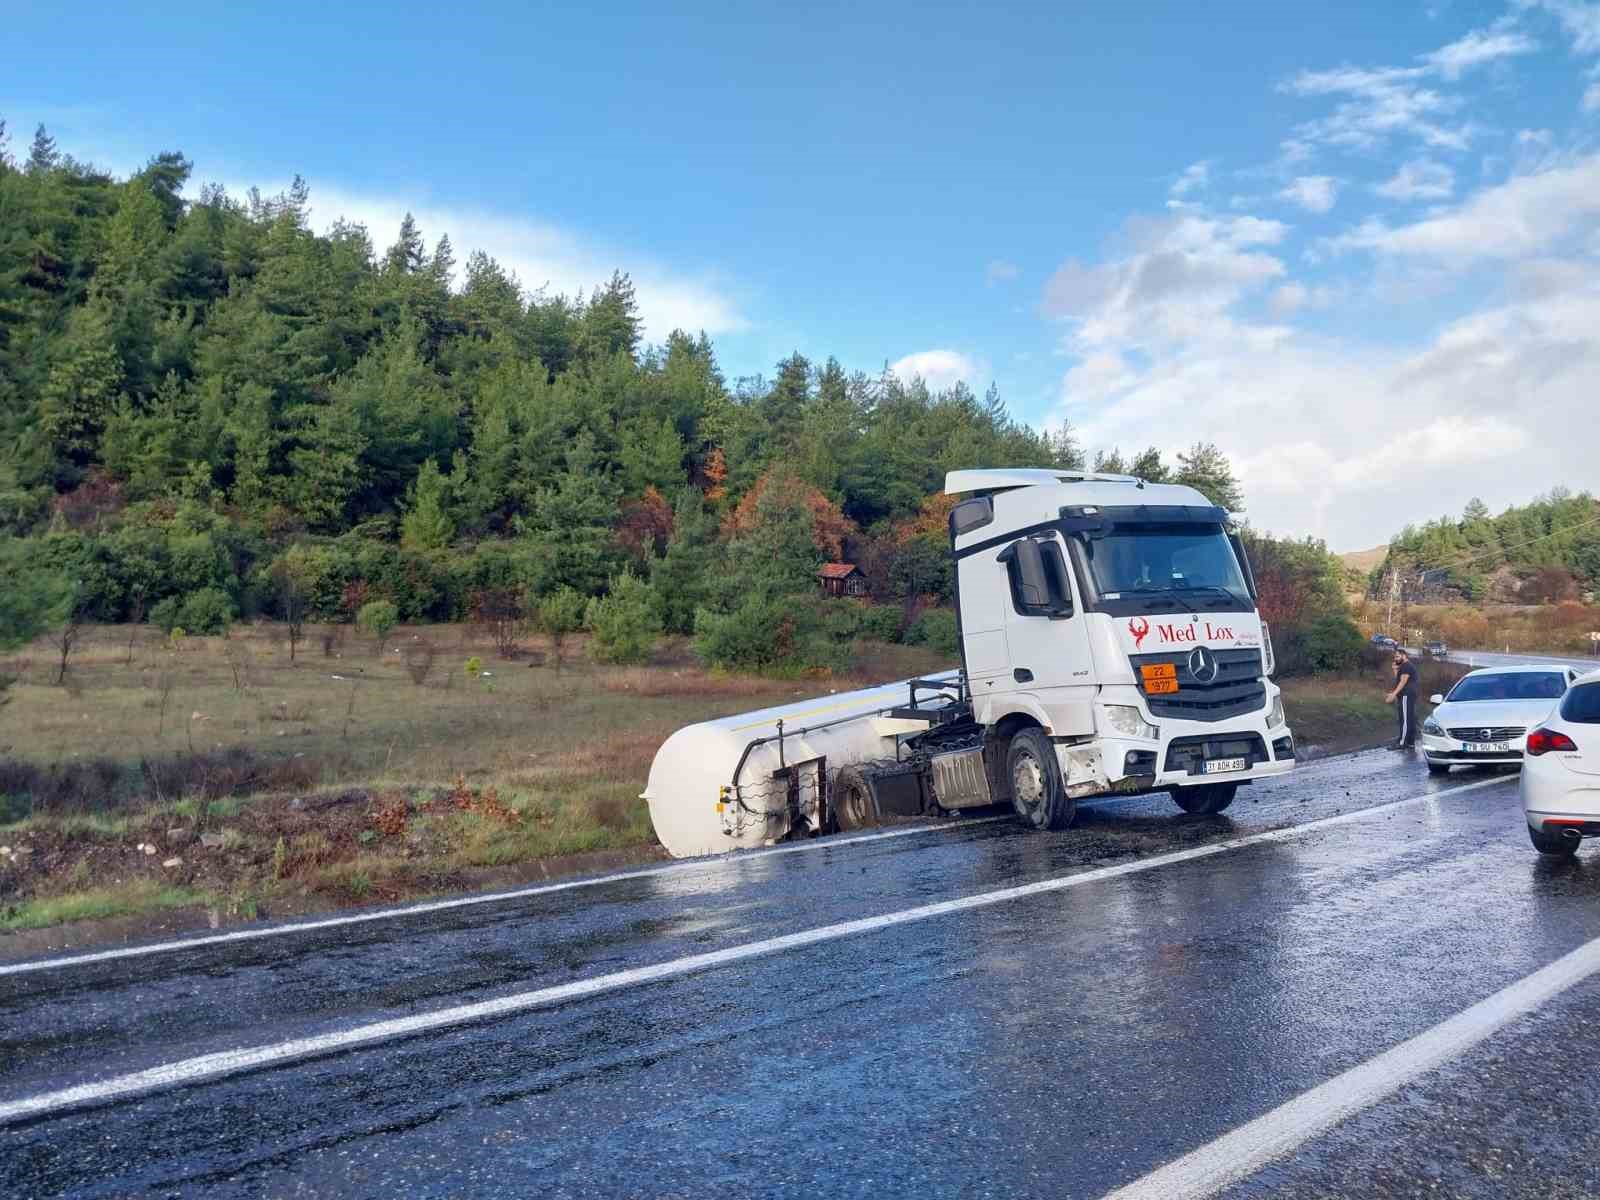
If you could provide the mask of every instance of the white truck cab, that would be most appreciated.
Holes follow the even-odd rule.
[[[1069,799],[1108,792],[1171,789],[1179,805],[1190,811],[1221,811],[1239,784],[1292,770],[1295,751],[1272,672],[1271,634],[1259,617],[1243,545],[1229,529],[1228,514],[1190,487],[1147,483],[1133,477],[1036,470],[951,471],[945,492],[966,496],[949,515],[963,661],[973,720],[989,731],[991,776],[1017,798],[1047,764],[1012,762],[1008,742],[1033,729],[1053,748],[1060,786]],[[1058,815],[1034,812],[1035,824],[1053,825],[1070,818],[1070,804]]]
[[[656,831],[667,851],[682,857],[868,825],[890,817],[941,814],[1006,803],[1032,828],[1059,829],[1071,825],[1079,799],[1106,794],[1167,791],[1185,812],[1217,814],[1231,802],[1239,785],[1291,771],[1295,747],[1275,683],[1270,633],[1257,614],[1254,585],[1241,541],[1229,528],[1229,515],[1189,487],[1149,483],[1130,476],[1018,469],[950,471],[945,492],[960,497],[949,517],[962,662],[959,671],[704,722],[675,732],[657,753],[645,792]]]

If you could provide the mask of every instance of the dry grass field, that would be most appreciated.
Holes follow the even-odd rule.
[[[18,679],[0,716],[0,930],[36,927],[71,919],[200,906],[217,922],[307,908],[489,886],[575,855],[580,867],[606,852],[649,856],[654,841],[640,793],[653,753],[669,733],[686,723],[810,695],[925,672],[939,665],[925,650],[863,644],[847,678],[783,680],[721,675],[700,668],[682,641],[668,640],[644,668],[604,667],[590,662],[580,638],[568,642],[558,670],[549,644],[527,638],[517,658],[497,658],[490,639],[461,626],[396,630],[383,649],[348,629],[309,629],[292,662],[280,626],[236,628],[228,637],[167,639],[152,629],[86,629],[58,685],[56,651],[42,643],[13,658],[7,669]]]

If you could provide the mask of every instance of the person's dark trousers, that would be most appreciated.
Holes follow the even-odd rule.
[[[1415,736],[1415,707],[1414,698],[1403,692],[1396,700],[1397,723],[1398,727],[1397,745],[1408,748],[1413,747]]]

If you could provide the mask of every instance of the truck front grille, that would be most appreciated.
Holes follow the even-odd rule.
[[[1146,665],[1171,664],[1176,668],[1178,692],[1145,695],[1151,715],[1197,721],[1212,722],[1264,709],[1266,701],[1265,685],[1262,679],[1262,656],[1258,649],[1208,651],[1214,656],[1217,666],[1215,678],[1204,684],[1189,670],[1189,650],[1130,656],[1135,678],[1142,680],[1141,668]]]
[[[1164,767],[1166,771],[1183,771],[1191,775],[1204,774],[1204,765],[1207,759],[1242,758],[1252,767],[1258,763],[1271,761],[1263,740],[1257,733],[1237,736],[1175,738],[1168,748]]]

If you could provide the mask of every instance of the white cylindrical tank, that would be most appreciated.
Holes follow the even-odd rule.
[[[872,688],[826,696],[687,726],[671,735],[654,756],[644,795],[658,839],[673,857],[690,857],[761,845],[788,832],[787,788],[772,777],[782,763],[793,765],[825,756],[830,777],[844,764],[895,756],[895,735],[927,729],[927,723],[884,717],[884,711],[909,703],[909,680]],[[739,773],[739,792],[724,801],[724,788],[731,788],[742,755],[753,740],[776,737],[780,719],[783,723],[782,756],[774,739],[753,748]],[[937,695],[922,691],[918,703],[925,707],[941,703]],[[926,678],[955,684],[959,672],[949,671]]]

